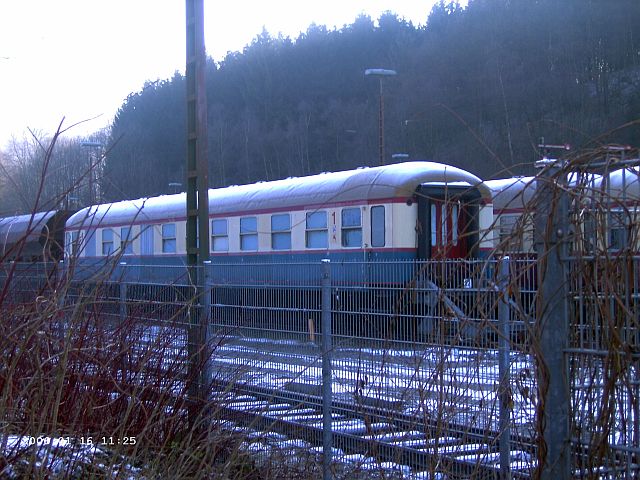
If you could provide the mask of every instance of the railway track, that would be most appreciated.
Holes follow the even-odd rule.
[[[394,410],[392,405],[357,405],[334,402],[332,406],[332,424],[334,455],[336,461],[354,465],[358,468],[371,470],[376,469],[398,472],[402,478],[430,478],[433,473],[446,473],[447,478],[499,478],[500,458],[497,439],[484,432],[477,432],[420,421]],[[219,384],[222,416],[235,424],[263,434],[252,434],[255,441],[264,443],[265,438],[276,440],[276,446],[289,449],[297,446],[305,452],[322,454],[323,424],[321,397],[310,392],[263,388],[247,385],[234,385],[232,396],[224,384]],[[534,455],[527,451],[512,449],[510,457],[512,478],[528,478],[535,465]],[[252,450],[261,450],[255,445]]]
[[[421,350],[386,349],[361,346],[340,345],[334,349],[332,428],[336,462],[353,464],[362,469],[388,469],[402,473],[402,478],[419,478],[422,471],[426,478],[438,478],[427,474],[442,473],[447,479],[466,478],[498,478],[500,461],[498,439],[499,433],[486,418],[464,423],[471,413],[485,416],[498,415],[491,405],[475,408],[477,402],[492,403],[495,395],[494,353],[462,348],[428,348]],[[217,382],[214,386],[214,403],[224,419],[243,429],[249,448],[257,452],[267,438],[277,448],[297,448],[301,454],[322,455],[323,431],[322,397],[319,384],[320,357],[318,345],[306,341],[227,336],[220,339],[211,360]],[[513,478],[528,478],[535,467],[535,455],[530,444],[513,431],[510,458]],[[145,331],[145,341],[153,342],[156,335],[169,333],[149,326]],[[186,337],[175,330],[175,354],[182,352]],[[519,372],[527,369],[514,362],[513,369]],[[433,396],[421,402],[415,399],[426,394]],[[451,408],[454,400],[463,405]],[[434,397],[445,391],[441,398]]]

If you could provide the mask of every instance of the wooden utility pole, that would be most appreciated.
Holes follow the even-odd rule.
[[[206,401],[206,389],[209,383],[207,350],[208,312],[205,296],[209,294],[205,284],[204,264],[209,261],[209,221],[207,139],[207,114],[205,72],[206,58],[204,36],[204,13],[203,0],[186,0],[186,78],[187,128],[186,183],[187,187],[186,210],[186,240],[187,262],[191,284],[197,287],[197,297],[200,308],[190,308],[189,349],[190,366],[189,378],[191,382],[189,390],[193,399]]]

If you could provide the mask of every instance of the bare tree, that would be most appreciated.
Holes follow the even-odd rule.
[[[59,130],[52,138],[40,132],[30,131],[31,135],[21,139],[13,138],[9,145],[9,150],[3,153],[0,159],[0,199],[2,203],[0,215],[14,215],[38,210],[57,209],[75,209],[90,204],[92,197],[90,193],[91,184],[99,185],[101,178],[101,168],[104,152],[89,152],[82,147],[82,139],[75,137],[64,138]],[[107,132],[101,131],[90,136],[90,140],[97,144],[105,145]]]

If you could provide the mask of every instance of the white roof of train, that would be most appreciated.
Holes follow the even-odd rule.
[[[484,182],[491,192],[493,206],[494,210],[517,209],[522,209],[533,197],[535,193],[535,177],[514,177],[505,179],[491,180]]]
[[[598,201],[625,202],[640,202],[640,166],[612,171],[606,176],[595,174],[581,174],[573,173],[569,174],[568,182],[574,188],[581,188],[584,196]],[[532,199],[536,192],[536,177],[513,177],[504,179],[492,180],[484,182],[491,192],[493,206],[496,211],[515,209],[523,209]]]
[[[47,223],[56,213],[56,211],[42,212],[32,214],[28,214],[10,217],[0,218],[0,244],[4,245],[16,243],[19,239],[28,242],[36,241],[40,238],[43,229]]]
[[[450,184],[478,186],[483,196],[489,199],[489,192],[478,177],[460,168],[432,162],[418,161],[300,177],[209,190],[209,215],[218,215],[292,208],[321,208],[328,205],[365,199],[370,200],[379,200],[402,197],[407,198],[413,195],[419,184]],[[181,193],[88,207],[71,216],[66,223],[67,228],[112,225],[125,225],[137,222],[145,223],[160,220],[185,218],[186,214],[186,193]]]
[[[595,188],[599,191],[601,195],[610,196],[617,201],[622,201],[625,199],[629,201],[636,202],[640,200],[640,182],[639,178],[640,172],[640,167],[634,167],[613,171],[606,177],[600,177],[595,183]],[[607,179],[607,181],[602,180]]]

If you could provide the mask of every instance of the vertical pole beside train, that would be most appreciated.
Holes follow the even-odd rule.
[[[189,395],[198,402],[207,402],[207,387],[211,379],[205,377],[207,368],[203,368],[208,362],[208,357],[206,353],[208,328],[207,321],[208,316],[204,310],[204,296],[206,292],[204,269],[204,262],[209,261],[208,178],[207,145],[207,115],[205,73],[206,59],[204,37],[204,13],[203,0],[186,0],[186,82],[187,128],[186,183],[187,187],[186,212],[187,261],[190,284],[196,287],[197,304],[189,309],[189,333],[188,337],[190,370],[189,375]]]
[[[498,344],[499,362],[499,426],[500,480],[511,480],[510,461],[511,440],[510,433],[511,394],[510,385],[510,341],[511,337],[510,324],[509,290],[510,262],[510,256],[504,256],[498,265],[498,281],[500,300],[498,307],[499,345]]]
[[[384,107],[383,84],[383,77],[395,76],[398,73],[394,70],[378,68],[365,69],[365,76],[371,76],[378,77],[379,81],[379,165],[385,165],[384,127]]]
[[[323,407],[323,480],[331,480],[331,470],[333,441],[332,434],[332,357],[331,302],[331,265],[329,259],[323,259],[321,263],[321,304],[322,352],[322,385]]]
[[[568,224],[567,175],[559,161],[544,159],[535,164],[542,169],[536,180],[535,242],[537,257],[538,289],[536,331],[533,341],[538,356],[537,381],[539,392],[539,403],[537,417],[540,440],[538,447],[539,468],[543,480],[569,480],[571,476],[570,456],[571,452],[570,431],[570,383],[566,350],[568,346],[569,326],[567,300],[567,280],[563,263],[567,261],[567,242],[570,236]]]
[[[119,286],[119,318],[122,323],[126,321],[127,317],[127,281],[126,277],[127,269],[127,262],[119,262],[119,275],[115,276]]]
[[[57,336],[60,341],[64,340],[66,336],[66,325],[67,321],[65,312],[66,294],[70,287],[70,283],[66,274],[66,271],[68,267],[63,260],[59,260],[57,267],[56,289],[57,293],[57,305],[59,314],[57,324]]]
[[[208,387],[212,381],[213,375],[211,361],[211,351],[212,345],[210,340],[211,302],[211,290],[212,286],[211,267],[211,260],[202,261],[200,286],[202,284],[202,291],[200,297],[200,317],[202,349],[203,355],[201,369],[200,381],[206,401],[208,394]]]

